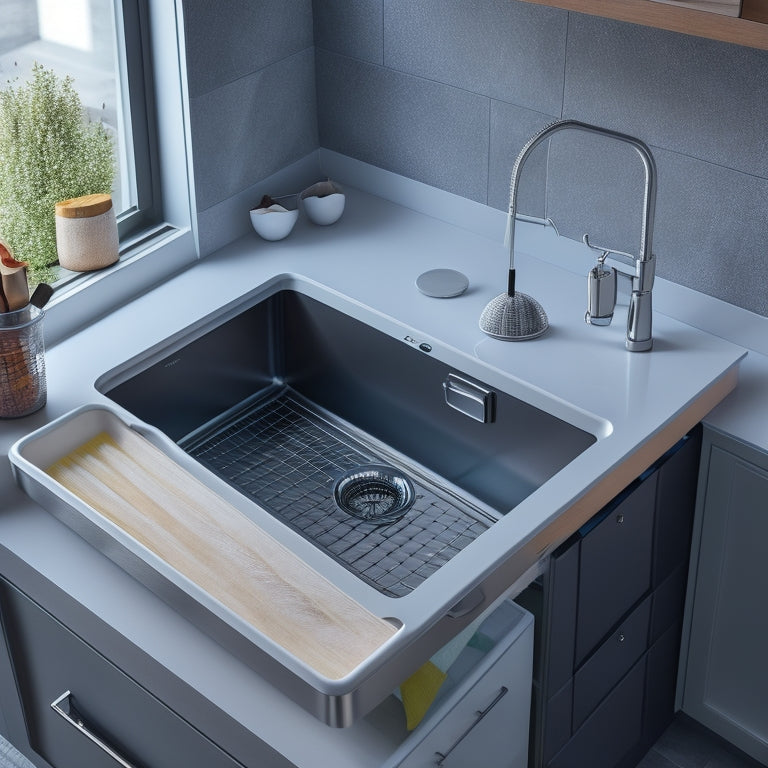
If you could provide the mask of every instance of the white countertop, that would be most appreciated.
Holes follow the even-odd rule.
[[[93,388],[98,376],[283,274],[314,282],[374,310],[384,331],[434,345],[436,355],[482,380],[592,432],[600,439],[495,526],[481,565],[462,553],[444,567],[447,581],[466,571],[480,574],[494,567],[554,521],[590,488],[684,411],[702,391],[738,364],[746,350],[662,313],[657,307],[654,313],[654,350],[649,353],[628,353],[624,347],[625,305],[618,307],[613,326],[602,328],[585,325],[586,271],[577,274],[555,265],[561,244],[539,225],[518,226],[517,288],[542,302],[551,322],[550,332],[536,341],[512,343],[487,338],[478,328],[478,318],[486,302],[506,288],[506,252],[500,242],[360,192],[348,191],[347,209],[339,224],[321,229],[301,218],[288,240],[270,244],[250,234],[47,352],[48,404],[38,415],[2,424],[3,451],[19,437],[86,402],[109,402]],[[234,718],[298,761],[333,733],[292,704],[41,509],[15,487],[7,461],[0,468],[0,542],[24,564],[54,583]],[[438,267],[458,269],[469,277],[470,290],[454,300],[424,297],[414,286],[419,273]],[[452,604],[453,596],[441,594],[442,581],[431,577],[412,594],[437,612]],[[743,402],[721,405],[716,424],[721,429],[743,417]],[[745,382],[749,397],[759,398],[768,367],[755,366]],[[286,736],[285,719],[306,730],[301,745]],[[341,734],[331,738],[339,750],[352,737]],[[566,536],[561,530],[552,542],[552,547]],[[269,696],[269,706],[253,706]],[[527,256],[535,250],[545,258]]]

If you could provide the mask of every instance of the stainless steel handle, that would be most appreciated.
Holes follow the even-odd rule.
[[[67,691],[51,703],[51,708],[67,722],[91,741],[121,766],[124,768],[137,768],[124,758],[115,750],[94,733],[84,722],[74,703],[71,691]]]
[[[437,758],[435,765],[442,766],[444,762],[450,755],[469,734],[490,712],[508,692],[508,688],[503,686],[500,691],[491,703],[484,709],[476,712],[477,717],[473,723],[463,732],[449,749],[444,753],[438,752],[434,753]]]
[[[477,421],[484,423],[492,422],[495,418],[495,392],[453,373],[449,373],[443,384],[446,403],[452,408]]]

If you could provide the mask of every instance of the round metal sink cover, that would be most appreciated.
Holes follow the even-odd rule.
[[[379,525],[392,523],[402,518],[414,502],[415,494],[411,481],[403,473],[391,466],[371,464],[358,466],[348,471],[337,480],[334,489],[334,500],[339,508],[352,516],[373,524]]]

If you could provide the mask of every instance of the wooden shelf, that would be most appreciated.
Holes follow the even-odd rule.
[[[528,2],[560,8],[571,11],[604,17],[741,45],[760,49],[768,50],[768,25],[755,21],[645,0],[524,0]]]

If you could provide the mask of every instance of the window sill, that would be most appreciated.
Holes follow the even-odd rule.
[[[110,267],[90,273],[76,273],[67,271],[57,283],[55,295],[45,309],[45,342],[47,347],[51,347],[139,295],[152,289],[174,274],[191,265],[196,259],[196,251],[191,228],[178,228],[165,223],[130,241],[121,249],[119,262]]]

